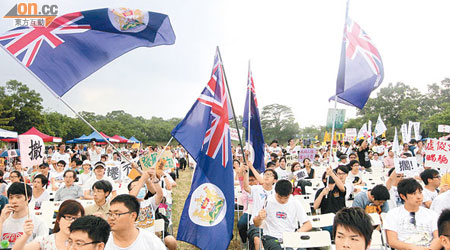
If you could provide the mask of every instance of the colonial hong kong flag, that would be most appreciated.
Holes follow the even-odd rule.
[[[150,47],[167,44],[173,44],[175,40],[175,35],[172,29],[168,16],[163,14],[138,10],[133,10],[125,8],[109,9],[104,8],[67,14],[56,18],[46,27],[19,27],[0,35],[0,45],[25,66],[30,70],[58,95],[62,96],[76,84],[106,64],[125,53],[138,47]]]
[[[360,27],[357,23],[348,18],[346,24],[341,52],[341,56],[336,89],[337,100],[342,103],[362,109],[366,103],[372,91],[378,87],[382,82],[384,75],[383,64],[379,53],[369,37]],[[335,96],[329,99],[334,100]]]
[[[242,125],[246,131],[246,135],[245,138],[247,142],[247,145],[250,145],[251,156],[249,160],[252,161],[254,166],[258,171],[263,172],[265,168],[264,159],[264,139],[261,125],[259,112],[254,83],[251,70],[249,68],[248,76],[247,91],[247,95],[245,103]],[[249,116],[249,97],[250,99],[250,119]],[[248,141],[249,137],[250,132],[250,141]]]
[[[178,229],[177,239],[190,243],[204,250],[226,250],[232,237],[234,214],[234,188],[231,147],[229,125],[230,114],[229,101],[224,80],[223,66],[217,52],[211,78],[206,86],[186,116],[172,131],[172,135],[187,151],[197,163],[190,191],[185,203]]]

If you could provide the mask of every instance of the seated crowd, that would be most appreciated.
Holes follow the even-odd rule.
[[[122,155],[131,160],[131,164],[121,158],[119,154],[108,147],[96,146],[94,142],[84,149],[80,149],[79,144],[68,150],[64,144],[60,144],[56,153],[50,148],[46,153],[45,162],[38,166],[24,168],[17,159],[13,162],[2,161],[0,167],[0,222],[1,248],[20,249],[163,249],[177,249],[177,242],[171,234],[172,197],[171,192],[176,183],[178,168],[171,172],[171,170],[150,168],[144,171],[139,167],[137,152],[127,149],[122,149]],[[181,169],[185,169],[187,153],[179,146],[170,150],[178,163],[182,159]],[[155,232],[155,223],[158,219],[164,221],[164,229],[160,232]],[[42,215],[46,209],[51,211],[50,221],[46,221]],[[140,153],[160,152],[163,148],[149,148]],[[129,172],[136,171],[139,176],[131,178]],[[160,233],[164,238],[159,239]]]
[[[380,245],[397,249],[450,249],[450,208],[449,175],[444,164],[440,170],[427,167],[425,163],[425,152],[422,141],[405,144],[401,152],[394,152],[389,142],[381,139],[372,142],[362,139],[353,143],[347,142],[323,147],[319,144],[308,146],[317,150],[313,161],[307,158],[299,162],[296,156],[299,150],[306,147],[291,139],[286,147],[279,146],[276,140],[266,147],[265,170],[260,173],[247,158],[249,153],[238,148],[233,148],[233,165],[235,173],[235,188],[237,195],[236,209],[242,212],[237,225],[243,248],[272,250],[283,248],[284,233],[316,231],[328,231],[336,249],[370,249],[373,235],[380,238]],[[394,157],[404,158],[415,157],[418,164],[415,172],[395,173]],[[325,218],[326,214],[334,217],[334,221],[325,226],[315,226],[315,218]],[[306,171],[306,174],[299,175],[297,171]]]

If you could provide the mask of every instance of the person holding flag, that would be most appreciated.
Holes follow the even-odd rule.
[[[230,114],[231,100],[227,92],[225,74],[219,51],[217,47],[212,74],[208,83],[186,116],[173,130],[171,134],[186,150],[197,163],[193,178],[190,192],[186,200],[179,224],[177,239],[190,243],[204,250],[226,250],[232,238],[234,215],[234,187],[229,119],[234,115]],[[213,236],[218,237],[214,240]]]

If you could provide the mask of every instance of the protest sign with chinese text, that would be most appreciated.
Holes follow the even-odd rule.
[[[239,138],[238,134],[238,130],[234,128],[230,128],[230,136],[231,140],[236,141],[240,141]],[[239,130],[241,136],[243,135],[243,131],[241,130]]]
[[[316,153],[316,149],[314,148],[304,148],[299,150],[298,161],[301,162],[306,158],[310,159],[312,162],[314,159],[314,157]]]
[[[117,181],[121,179],[122,175],[121,166],[120,167],[120,162],[112,161],[108,161],[105,163],[106,167],[106,173],[105,171],[106,176],[110,177],[111,178],[115,181]]]
[[[39,165],[43,163],[44,156],[45,152],[45,146],[42,138],[36,135],[19,135],[18,138],[19,147],[22,166],[30,168],[35,165]]]
[[[426,153],[425,164],[426,167],[437,168],[449,168],[450,150],[450,142],[448,141],[442,141],[435,139],[428,139],[425,148]]]
[[[287,155],[286,158],[286,163],[287,169],[290,169],[292,165],[294,162],[298,162],[298,154],[290,154],[292,155]]]
[[[450,125],[438,125],[438,132],[446,133],[450,133]]]
[[[397,174],[402,173],[406,175],[404,176],[411,177],[415,176],[419,174],[418,171],[417,159],[415,157],[401,158],[395,157],[394,160],[395,170]]]

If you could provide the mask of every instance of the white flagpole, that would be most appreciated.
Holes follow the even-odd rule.
[[[115,151],[119,153],[122,158],[123,158],[131,164],[132,163],[131,159],[126,158],[108,139],[101,134],[100,134],[98,130],[86,120],[74,109],[58,95],[46,84],[33,72],[28,68],[22,64],[19,60],[6,49],[2,46],[0,46],[2,48],[21,65],[33,76],[37,79],[39,83],[40,83],[52,94],[66,106],[76,115],[92,129],[102,137]]]

